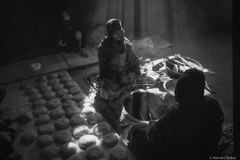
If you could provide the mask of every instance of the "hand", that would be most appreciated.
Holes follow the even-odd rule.
[[[78,40],[80,40],[82,36],[81,32],[79,31],[77,31],[75,35],[75,38]]]
[[[63,42],[63,40],[60,40],[58,43],[58,45],[62,47],[66,46],[66,43]]]

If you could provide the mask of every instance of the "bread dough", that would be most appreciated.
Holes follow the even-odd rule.
[[[40,93],[36,93],[32,95],[31,95],[29,99],[29,101],[33,102],[37,100],[42,98],[42,95]]]
[[[56,130],[60,130],[65,129],[69,127],[69,120],[67,118],[63,117],[61,118],[60,118],[57,120],[56,121],[54,124],[54,126]]]
[[[99,122],[95,128],[94,129],[94,133],[97,135],[101,135],[109,132],[111,129],[110,125],[106,122]]]
[[[97,137],[93,135],[84,134],[86,135],[82,135],[79,139],[78,142],[80,149],[85,150],[89,147],[89,146],[94,145],[97,143]]]
[[[26,130],[26,131],[22,133],[21,140],[22,143],[26,145],[28,145],[34,142],[38,135],[35,130]]]
[[[67,109],[69,107],[76,107],[76,105],[75,101],[71,100],[68,100],[62,104],[63,109]]]
[[[36,107],[38,108],[34,109],[33,114],[36,118],[37,117],[43,114],[46,114],[48,110],[46,107],[42,106],[40,107]]]
[[[60,147],[60,151],[63,155],[68,157],[74,155],[72,154],[76,154],[78,147],[78,145],[72,142],[69,142],[65,144]]]
[[[35,108],[42,106],[45,106],[46,105],[46,101],[43,99],[38,99],[36,100],[32,103],[32,107]]]
[[[74,95],[72,99],[77,102],[78,102],[85,99],[86,97],[87,96],[83,93],[79,93],[75,95]]]
[[[42,93],[42,97],[46,100],[47,100],[51,99],[55,97],[55,93],[51,91],[46,91]]]
[[[58,76],[62,78],[62,77],[69,76],[69,73],[68,72],[64,70],[65,71],[58,72]]]
[[[53,78],[57,78],[58,76],[58,74],[56,73],[52,73],[48,75],[47,74],[47,78],[52,79]]]
[[[53,83],[52,89],[56,91],[61,89],[65,86],[63,84],[59,83],[55,83],[54,85]]]
[[[56,94],[58,97],[62,97],[64,95],[68,93],[68,89],[63,88],[59,90],[58,90]]]
[[[86,160],[84,155],[80,153],[76,153],[78,154],[75,154],[68,158],[67,160]]]
[[[64,115],[64,111],[59,107],[55,109],[50,112],[50,115],[51,119],[55,119],[54,120],[59,118],[63,116]]]
[[[55,138],[55,142],[58,143],[62,144],[70,141],[72,137],[72,135],[70,131],[68,130],[61,130],[59,131],[54,134]]]
[[[59,98],[53,98],[55,99],[48,100],[46,104],[46,107],[49,109],[53,109],[59,106],[61,103]]]
[[[115,146],[118,142],[118,138],[119,139],[117,135],[112,133],[108,133],[108,134],[103,135],[101,141],[102,146],[106,148],[111,148]]]
[[[70,94],[66,94],[62,96],[62,101],[64,102],[68,100],[70,100],[74,97]]]
[[[80,137],[89,133],[89,127],[85,125],[78,125],[80,126],[76,126],[73,130],[73,137],[78,140]]]
[[[42,125],[38,127],[38,134],[41,135],[46,134],[50,134],[54,132],[55,130],[53,124],[49,124],[51,123],[43,125]]]
[[[69,93],[74,95],[83,91],[82,90],[80,87],[72,87],[70,88],[69,89]]]
[[[66,88],[77,87],[79,85],[73,80],[66,82],[65,85]]]
[[[60,81],[60,79],[58,78],[52,78],[54,79],[50,79],[48,82],[49,85],[53,85],[53,84],[61,82]]]
[[[50,158],[58,157],[58,156],[60,152],[60,151],[59,147],[58,147],[54,145],[50,145],[44,148],[40,151],[40,156],[47,159],[52,159]]]
[[[39,93],[38,92],[36,88],[30,88],[32,89],[27,89],[25,92],[26,94],[31,96],[32,95]]]
[[[45,147],[53,143],[54,141],[53,137],[50,135],[46,134],[44,135],[40,135],[38,138],[38,145],[42,147]]]
[[[122,146],[118,145],[114,147],[115,148],[110,149],[109,158],[109,160],[127,160],[128,158],[128,153],[127,149]]]
[[[46,114],[42,114],[44,115],[40,115],[36,120],[36,124],[41,125],[48,123],[50,121],[50,117]]]
[[[103,118],[101,114],[97,112],[96,113],[92,113],[87,116],[87,120],[88,124],[93,125],[101,121],[102,121]]]
[[[76,114],[80,114],[81,113],[81,109],[77,107],[68,107],[66,110],[66,114],[65,112],[66,116],[67,117],[69,118]]]
[[[32,112],[28,111],[27,111],[20,113],[20,114],[17,119],[17,120],[20,124],[24,124],[28,122],[33,119],[33,117]]]
[[[72,126],[81,125],[79,124],[84,124],[85,123],[85,119],[82,115],[78,114],[73,115],[70,119],[70,123]]]
[[[93,146],[90,146],[87,148],[85,158],[86,156],[86,160],[98,160],[104,156],[104,151],[102,147],[101,146],[97,146],[91,145]]]
[[[62,82],[60,83],[65,83],[65,84],[70,81],[72,81],[72,77],[70,76],[64,76],[66,77],[62,77],[60,81]]]
[[[84,107],[82,110],[82,114],[87,115],[91,114],[92,113],[96,113],[96,112],[95,108],[91,107]]]

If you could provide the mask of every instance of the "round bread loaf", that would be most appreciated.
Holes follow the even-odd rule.
[[[102,138],[101,143],[104,148],[111,148],[115,146],[116,144],[117,146],[118,140],[118,136],[117,135],[112,133],[109,133],[102,136]]]
[[[80,149],[85,150],[89,147],[89,146],[94,145],[97,143],[97,137],[93,135],[83,135],[79,138],[78,142]]]
[[[50,113],[51,120],[52,118],[54,120],[59,118],[63,116],[64,115],[64,111],[60,108],[62,107],[58,107],[55,109],[53,109]]]
[[[68,158],[67,160],[86,160],[84,155],[80,153],[81,154],[78,153],[76,154],[75,154]]]
[[[127,160],[128,158],[128,153],[127,149],[122,146],[116,145],[118,146],[113,147],[115,148],[110,149],[109,158],[109,160]]]
[[[56,94],[58,97],[62,97],[64,95],[68,93],[68,89],[63,88],[59,90],[58,90]]]
[[[25,92],[26,94],[30,96],[38,93],[38,92],[36,88],[30,88],[32,89],[27,89]]]
[[[89,127],[85,125],[78,125],[80,126],[76,126],[73,130],[73,137],[78,140],[80,137],[89,133]]]
[[[42,97],[46,100],[47,100],[51,99],[55,97],[55,93],[51,91],[46,91],[42,93]]]
[[[72,77],[70,76],[64,76],[66,77],[62,77],[60,81],[62,82],[60,83],[65,83],[65,84],[70,81],[72,81]]]
[[[43,76],[39,77],[35,80],[38,82],[42,82],[47,81],[47,77],[46,76]]]
[[[66,94],[62,96],[62,102],[64,102],[68,100],[70,100],[74,97],[70,94]]]
[[[38,135],[35,130],[26,130],[26,131],[22,133],[21,140],[22,143],[26,145],[28,145],[34,142]]]
[[[79,93],[75,95],[71,98],[75,101],[78,102],[85,99],[86,97],[87,96],[83,93]]]
[[[35,108],[42,106],[45,106],[46,104],[46,100],[42,99],[38,99],[36,100],[32,103],[32,107]]]
[[[85,123],[85,119],[82,115],[78,114],[73,115],[70,119],[70,124],[73,126],[80,125]]]
[[[40,151],[40,156],[46,159],[50,159],[55,157],[59,157],[58,156],[60,152],[60,151],[59,147],[58,147],[54,145],[50,145],[44,148]]]
[[[58,76],[58,74],[56,73],[52,73],[48,75],[47,74],[47,78],[52,79],[53,78],[57,78]]]
[[[66,111],[66,117],[70,118],[71,117],[76,114],[80,114],[81,113],[81,109],[77,107],[68,107]]]
[[[99,122],[95,128],[94,129],[94,133],[97,135],[101,135],[109,132],[111,129],[110,125],[106,122]]]
[[[74,95],[83,91],[82,90],[80,87],[76,86],[77,87],[73,87],[69,88],[69,93]]]
[[[54,124],[54,126],[56,130],[60,130],[65,129],[69,127],[69,120],[67,118],[63,117],[61,118],[60,118],[57,120],[56,121]]]
[[[38,127],[38,134],[41,135],[46,134],[50,134],[54,132],[55,130],[53,124],[49,124],[51,123],[43,125],[42,125]]]
[[[92,113],[96,113],[96,112],[95,108],[91,107],[84,107],[82,110],[82,114],[87,115],[91,114]]]
[[[64,77],[69,76],[69,73],[66,71],[60,71],[62,72],[58,72],[58,77],[62,77],[60,78]]]
[[[46,134],[44,135],[40,135],[38,138],[38,145],[42,147],[45,147],[53,143],[54,141],[53,137],[50,135]]]
[[[62,130],[58,131],[54,134],[55,138],[55,142],[58,143],[62,144],[70,141],[72,137],[72,135],[70,131],[65,129],[66,130]]]
[[[61,82],[60,81],[60,79],[58,78],[53,78],[49,80],[48,83],[49,85],[53,85],[53,84]]]
[[[53,83],[52,89],[56,91],[61,89],[65,86],[63,84],[59,83],[55,83],[54,85]]]
[[[36,118],[37,117],[41,115],[46,114],[48,110],[46,107],[42,106],[40,107],[38,107],[34,109],[33,114]]]
[[[66,89],[67,88],[76,87],[79,85],[73,80],[69,81],[68,80],[65,84]]]
[[[29,99],[29,101],[33,102],[37,100],[42,98],[42,95],[40,93],[36,93],[32,95],[31,95]]]
[[[21,113],[20,114],[17,118],[18,123],[21,124],[25,124],[29,122],[29,121],[33,119],[33,116],[31,112],[30,111],[26,111]]]
[[[77,144],[76,144],[72,142],[67,142],[67,143],[63,145],[60,147],[60,151],[62,154],[63,155],[68,157],[73,155],[76,154],[78,148]]]
[[[90,146],[87,148],[85,158],[86,156],[86,160],[98,160],[104,156],[104,151],[100,146],[96,146],[92,145],[93,146]]]
[[[44,115],[40,115],[36,120],[36,124],[38,125],[42,125],[48,123],[50,120],[50,118],[48,114],[42,114]]]
[[[46,104],[46,107],[49,109],[53,109],[59,106],[61,103],[59,98],[54,98],[49,100],[48,100]]]
[[[103,118],[101,114],[97,112],[96,113],[92,113],[87,116],[87,120],[88,124],[93,125],[101,121],[102,121]]]
[[[75,107],[76,105],[75,101],[71,100],[69,100],[65,101],[62,105],[63,109],[67,109],[69,107]]]

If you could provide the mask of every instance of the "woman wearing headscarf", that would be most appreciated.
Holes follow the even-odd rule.
[[[222,123],[224,119],[224,115],[218,102],[212,98],[204,96],[205,78],[203,72],[196,69],[189,69],[181,75],[176,85],[175,92],[175,97],[177,104],[177,106],[167,110],[161,118],[154,123],[151,123],[147,125],[137,125],[132,128],[129,133],[128,138],[130,142],[129,147],[138,155],[143,159],[159,159],[163,160],[188,159],[199,159],[203,160],[213,156],[218,156],[217,146],[222,134]]]

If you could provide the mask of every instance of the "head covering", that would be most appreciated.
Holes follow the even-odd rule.
[[[194,68],[195,69],[190,69],[185,71],[180,77],[176,85],[175,92],[175,97],[177,101],[181,104],[181,103],[196,102],[196,100],[204,99],[203,98],[204,94],[205,82],[205,76],[203,72]]]
[[[123,30],[121,23],[121,21],[117,19],[113,18],[114,19],[111,19],[107,22],[106,27],[108,34],[108,35],[112,35],[112,33],[116,31]]]

